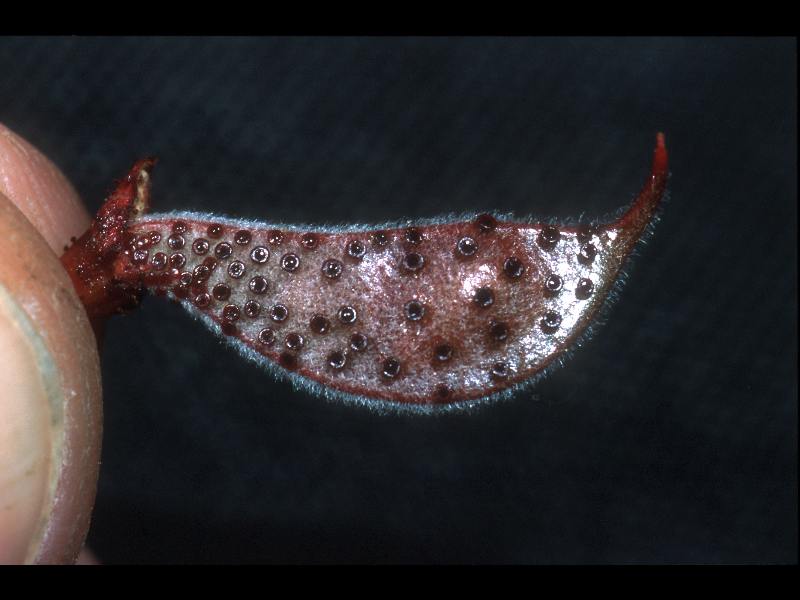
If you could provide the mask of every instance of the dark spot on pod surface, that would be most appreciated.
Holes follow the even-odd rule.
[[[147,249],[152,245],[150,241],[149,235],[143,235],[139,236],[135,236],[130,244],[132,249]]]
[[[594,245],[590,243],[586,243],[581,246],[578,257],[579,261],[584,264],[588,264],[592,262],[595,258],[597,251]]]
[[[261,264],[265,263],[268,259],[270,254],[268,249],[262,246],[257,246],[251,251],[250,256],[251,259],[254,263]]]
[[[244,309],[244,313],[247,317],[252,318],[256,318],[259,316],[261,309],[261,305],[257,301],[252,300],[245,302]]]
[[[228,267],[228,272],[229,276],[235,279],[241,278],[244,274],[246,269],[244,264],[240,261],[237,260],[230,263]]]
[[[424,265],[424,257],[417,253],[412,252],[405,255],[403,259],[402,265],[404,269],[410,272],[416,272],[422,269]]]
[[[194,281],[190,287],[191,293],[196,295],[202,293],[207,293],[207,288],[203,282]]]
[[[171,255],[169,261],[170,267],[175,269],[179,269],[183,267],[186,263],[186,259],[184,255],[180,253],[176,253]]]
[[[284,237],[283,233],[279,230],[270,230],[268,233],[268,242],[272,245],[280,245],[283,241]]]
[[[451,396],[451,391],[450,387],[445,384],[437,384],[434,389],[434,397],[438,400],[445,400]]]
[[[451,346],[447,344],[438,344],[434,349],[433,355],[435,360],[440,363],[446,362],[450,360],[453,354],[453,350]]]
[[[228,286],[223,283],[219,283],[212,288],[211,292],[217,300],[226,300],[231,297],[231,290]]]
[[[557,294],[562,289],[563,285],[563,279],[559,275],[555,274],[550,274],[547,278],[544,285],[546,294],[551,295]]]
[[[185,232],[187,228],[187,226],[185,222],[178,220],[180,221],[175,221],[172,226],[172,232],[173,232],[177,234],[181,234]]]
[[[491,366],[490,372],[492,379],[497,380],[503,380],[507,378],[509,374],[509,370],[507,364],[503,362],[496,362]]]
[[[559,327],[561,323],[561,316],[557,313],[553,311],[547,311],[544,315],[540,321],[540,326],[542,330],[546,333],[551,334],[555,332]]]
[[[279,356],[279,364],[283,367],[289,370],[294,370],[297,366],[297,357],[292,353],[287,351],[283,351]]]
[[[350,340],[350,347],[355,351],[360,352],[366,350],[368,343],[368,339],[363,333],[356,332],[351,335]]]
[[[322,273],[326,278],[331,279],[335,279],[339,278],[342,273],[343,269],[343,265],[340,261],[333,259],[327,259],[323,264],[321,269]]]
[[[284,255],[281,259],[281,267],[284,271],[291,272],[295,272],[299,268],[300,264],[300,260],[298,256],[292,253]]]
[[[153,245],[157,244],[161,241],[162,237],[160,233],[156,231],[151,231],[149,234],[149,239],[151,244]]]
[[[555,246],[559,241],[561,237],[560,231],[557,227],[550,225],[546,225],[542,229],[537,237],[538,244],[543,248],[549,250],[555,247]]]
[[[187,285],[180,284],[171,289],[176,297],[182,299],[187,299],[189,296],[189,291]]]
[[[491,215],[487,214],[482,214],[477,217],[475,222],[478,228],[482,233],[486,233],[491,232],[495,230],[497,226],[497,222],[495,218]]]
[[[213,271],[217,266],[217,260],[212,257],[209,256],[203,259],[202,265],[203,265]]]
[[[193,242],[192,247],[193,252],[198,255],[203,255],[207,253],[209,249],[210,245],[206,239],[202,238],[198,238]]]
[[[178,250],[183,248],[185,244],[185,240],[183,236],[177,233],[174,233],[167,238],[167,244],[171,250]]]
[[[234,237],[234,241],[236,244],[244,246],[249,244],[252,237],[250,232],[246,230],[240,230],[235,233]]]
[[[346,364],[346,353],[336,350],[328,354],[327,359],[327,363],[329,367],[335,370],[340,370],[344,368]]]
[[[401,364],[399,360],[393,357],[389,357],[383,361],[381,367],[381,371],[384,378],[391,379],[396,378],[400,373],[401,368]]]
[[[193,280],[193,276],[192,273],[188,272],[182,272],[179,277],[179,283],[184,286],[190,286]]]
[[[473,238],[469,237],[463,237],[457,242],[456,247],[456,252],[458,256],[466,258],[474,256],[477,251],[478,247],[477,243]]]
[[[357,240],[352,240],[347,244],[346,248],[346,252],[348,256],[354,259],[359,260],[363,258],[366,252],[366,247],[361,241]]]
[[[202,264],[197,266],[196,266],[193,272],[194,281],[201,283],[207,281],[211,274],[211,269],[207,266]]]
[[[211,298],[208,293],[203,292],[197,295],[194,300],[194,304],[199,308],[205,308],[209,306],[211,302]]]
[[[372,243],[376,246],[381,248],[387,246],[390,240],[388,234],[384,231],[380,230],[373,233],[371,237]]]
[[[425,313],[425,308],[424,304],[417,300],[412,300],[405,304],[404,309],[405,315],[408,320],[414,321],[418,321],[422,319]]]
[[[292,333],[287,334],[284,340],[285,345],[287,349],[297,352],[297,351],[301,350],[304,345],[305,340],[304,340],[303,336],[295,332],[290,332]]]
[[[338,312],[338,317],[340,322],[344,324],[351,324],[355,322],[357,318],[357,311],[353,307],[349,306],[342,306]]]
[[[154,270],[161,270],[165,269],[168,261],[166,254],[158,251],[151,259],[151,264]]]
[[[578,282],[575,292],[576,297],[581,300],[585,300],[589,298],[593,292],[594,288],[594,283],[590,279],[586,278],[581,278]]]
[[[596,236],[599,230],[596,224],[582,224],[578,229],[576,234],[576,238],[580,244],[583,244],[590,241],[595,234]]]
[[[281,304],[277,304],[270,308],[270,317],[273,321],[277,322],[281,322],[285,320],[288,316],[288,311],[287,307]]]
[[[494,293],[489,287],[483,287],[476,290],[473,297],[473,301],[475,305],[481,308],[487,308],[491,306],[494,302]]]
[[[232,249],[231,245],[226,242],[220,242],[215,247],[214,253],[217,258],[222,260],[226,259],[230,257],[232,253]]]
[[[131,258],[132,263],[139,265],[146,263],[148,261],[149,255],[148,251],[144,249],[137,249],[132,253]]]
[[[412,227],[406,229],[404,235],[405,239],[409,244],[416,245],[420,244],[423,240],[423,235],[421,231],[416,228]]]
[[[489,328],[489,334],[492,340],[499,342],[503,342],[507,340],[509,336],[509,328],[507,324],[503,322],[491,321]]]
[[[315,234],[311,233],[306,233],[302,235],[300,242],[304,249],[309,250],[313,250],[317,248],[318,244],[318,238]]]
[[[221,237],[224,231],[223,225],[218,224],[212,224],[207,227],[206,233],[210,237],[216,239]]]
[[[525,267],[521,260],[516,257],[509,257],[504,261],[503,270],[505,275],[511,279],[519,279],[525,273]]]
[[[258,342],[267,346],[271,346],[275,340],[275,332],[270,328],[263,328],[259,333],[257,337]]]
[[[320,314],[316,314],[310,319],[309,326],[313,333],[320,334],[320,335],[328,333],[330,329],[331,325],[330,321],[327,318]]]
[[[205,285],[196,282],[189,286],[189,291],[190,295],[196,296],[199,294],[205,294],[209,292]]]
[[[235,305],[229,304],[224,307],[222,313],[223,319],[230,322],[236,322],[240,317],[240,312],[239,308]]]
[[[252,278],[249,283],[249,288],[254,294],[261,295],[267,292],[268,286],[268,281],[262,276],[259,275]]]
[[[235,324],[231,322],[225,321],[221,324],[222,333],[228,336],[233,336],[237,334],[238,330]]]

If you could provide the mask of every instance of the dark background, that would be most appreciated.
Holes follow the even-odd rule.
[[[105,562],[716,563],[781,563],[797,561],[797,47],[794,39],[523,39],[349,38],[207,39],[0,38],[0,120],[48,153],[74,183],[92,211],[137,156],[156,154],[154,201],[157,210],[190,209],[291,222],[368,222],[493,209],[546,216],[600,216],[629,202],[648,174],[656,131],[665,131],[671,156],[671,197],[654,235],[630,269],[631,279],[598,334],[563,368],[532,390],[481,410],[433,417],[385,416],[307,396],[243,361],[170,303],[150,298],[140,312],[109,323],[103,357],[106,421],[99,491],[89,544]]]

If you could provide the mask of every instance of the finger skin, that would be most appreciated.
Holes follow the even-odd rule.
[[[73,187],[57,167],[33,146],[0,123],[0,191],[12,201],[36,228],[56,255],[60,256],[72,237],[78,237],[86,230],[90,222],[90,216]]]
[[[0,387],[0,562],[74,563],[84,542],[95,497],[100,451],[102,417],[100,371],[96,340],[84,310],[58,257],[71,237],[80,234],[90,221],[72,187],[54,165],[33,147],[0,124]]]

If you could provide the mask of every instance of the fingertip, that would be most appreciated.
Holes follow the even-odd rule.
[[[58,257],[71,236],[80,234],[90,221],[71,186],[57,168],[33,147],[0,124],[0,190],[11,192],[11,199],[0,193],[0,342],[0,416],[0,562],[74,563],[85,539],[94,502],[99,465],[102,424],[101,386],[97,345],[89,320]]]
[[[60,256],[72,237],[77,237],[85,231],[91,219],[74,188],[60,170],[35,147],[0,122],[0,192],[14,203],[39,232],[56,255]]]

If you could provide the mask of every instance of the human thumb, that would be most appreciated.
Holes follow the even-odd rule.
[[[0,124],[0,563],[74,563],[85,541],[95,496],[99,464],[102,418],[100,374],[97,345],[89,320],[58,258],[72,236],[79,236],[90,220],[71,184],[49,160],[27,142]]]

